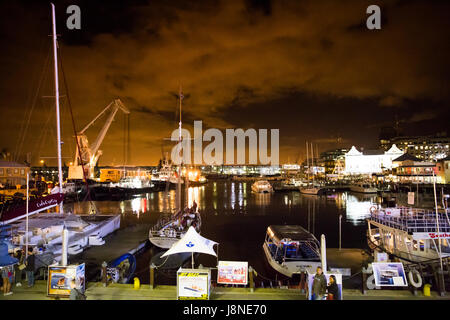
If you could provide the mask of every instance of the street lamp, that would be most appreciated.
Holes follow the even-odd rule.
[[[342,215],[340,215],[339,218],[339,250],[341,250],[341,225]]]

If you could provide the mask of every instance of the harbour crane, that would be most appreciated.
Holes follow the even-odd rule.
[[[99,148],[118,110],[122,110],[126,114],[130,113],[129,109],[122,103],[120,99],[115,99],[88,124],[78,133],[76,137],[78,144],[78,146],[73,164],[69,168],[68,179],[80,180],[84,180],[83,167],[87,178],[94,179],[94,169],[100,156],[102,155],[102,151]],[[104,125],[93,144],[89,145],[88,139],[85,132],[92,124],[108,111],[110,111],[109,115]]]

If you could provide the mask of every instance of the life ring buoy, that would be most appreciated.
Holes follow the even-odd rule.
[[[375,206],[371,206],[369,211],[370,211],[371,214],[374,214],[377,209]]]
[[[369,276],[366,281],[367,288],[370,290],[372,290],[376,288],[375,279],[373,274]]]
[[[418,288],[422,287],[423,282],[420,273],[416,269],[412,269],[414,270],[409,271],[408,276],[409,281],[413,287]],[[414,274],[417,279],[418,280],[415,280],[414,276]]]

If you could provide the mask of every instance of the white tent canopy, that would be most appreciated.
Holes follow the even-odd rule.
[[[172,245],[172,246],[168,251],[164,253],[161,257],[163,257],[174,254],[187,252],[194,253],[194,252],[207,254],[217,256],[214,250],[213,251],[213,246],[218,243],[205,238],[198,234],[195,229],[191,226],[183,237],[179,241]]]

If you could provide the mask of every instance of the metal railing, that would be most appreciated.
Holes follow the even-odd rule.
[[[434,211],[430,210],[401,207],[388,209],[381,209],[371,212],[371,219],[386,226],[403,230],[409,233],[418,232],[437,232],[436,215]],[[437,215],[438,217],[439,232],[450,232],[450,226],[447,215],[439,212]]]

